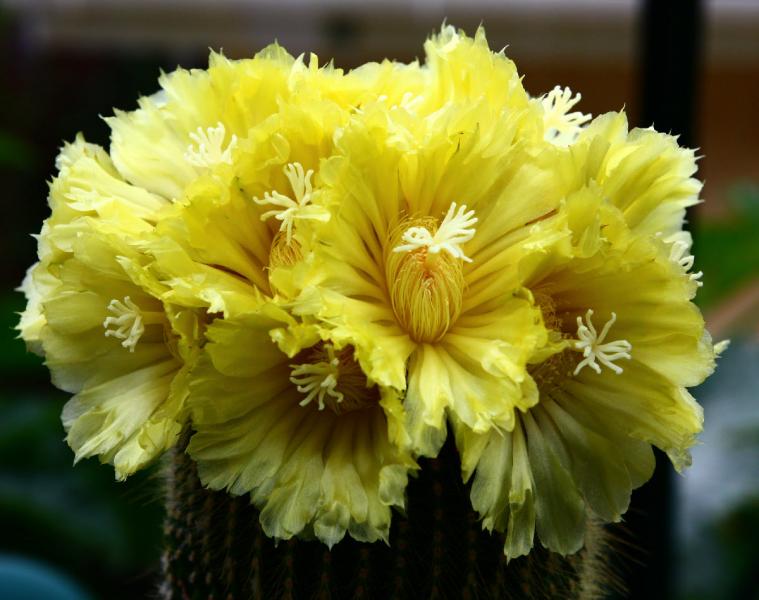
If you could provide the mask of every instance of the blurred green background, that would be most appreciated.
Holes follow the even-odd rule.
[[[636,124],[639,91],[637,2],[517,2],[499,7],[483,1],[481,13],[464,3],[415,2],[412,17],[394,3],[335,3],[338,9],[303,10],[296,26],[289,15],[292,2],[249,4],[194,2],[190,11],[177,2],[133,3],[10,2],[0,6],[0,164],[4,212],[0,242],[0,374],[4,383],[0,397],[0,555],[33,558],[71,577],[95,599],[154,597],[161,550],[162,484],[160,464],[122,484],[114,481],[112,470],[91,460],[75,466],[58,418],[66,396],[53,388],[41,359],[27,352],[12,330],[25,301],[14,289],[35,257],[34,234],[47,214],[46,191],[58,146],[82,130],[89,141],[108,145],[108,129],[98,115],[135,107],[137,95],[153,93],[160,68],[204,66],[208,46],[223,47],[229,56],[249,55],[279,33],[279,40],[294,52],[312,49],[346,67],[388,55],[405,61],[420,54],[420,41],[446,17],[469,30],[484,19],[493,48],[508,44],[531,93],[539,94],[560,82],[584,93],[581,109],[592,113],[627,106]],[[700,101],[696,134],[701,146],[706,205],[691,215],[698,269],[705,271],[698,299],[716,339],[734,338],[716,375],[694,393],[706,408],[706,430],[690,471],[677,479],[671,497],[674,508],[672,562],[667,574],[676,599],[759,598],[759,288],[759,155],[754,147],[759,131],[756,108],[759,104],[759,11],[741,2],[709,3],[704,30],[706,52],[699,78]],[[628,534],[631,560],[620,569],[634,591],[636,578],[650,576],[645,560],[652,555],[642,535]],[[739,5],[733,13],[722,5]]]

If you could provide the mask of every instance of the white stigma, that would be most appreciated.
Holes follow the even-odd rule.
[[[304,406],[308,405],[314,398],[318,398],[318,409],[321,411],[325,409],[325,399],[327,395],[335,399],[336,404],[342,402],[344,397],[336,388],[338,382],[340,361],[335,355],[334,346],[325,343],[328,361],[295,365],[290,365],[292,369],[290,381],[297,386],[297,391],[307,396],[298,404]]]
[[[261,214],[261,220],[265,221],[271,217],[281,221],[279,230],[286,232],[287,243],[291,243],[294,223],[298,219],[309,219],[324,222],[329,221],[330,215],[326,208],[311,204],[313,197],[313,190],[311,182],[313,170],[305,171],[302,165],[296,162],[288,164],[283,170],[290,183],[295,199],[289,197],[276,191],[266,192],[262,200],[254,196],[253,201],[259,205],[270,205],[278,207]]]
[[[184,156],[186,161],[196,167],[207,168],[221,163],[232,164],[232,152],[238,141],[236,135],[232,134],[229,144],[224,148],[224,142],[226,134],[224,123],[219,122],[216,127],[209,127],[205,129],[198,127],[197,131],[189,134],[194,143],[188,146]]]
[[[568,87],[563,88],[556,86],[552,91],[541,97],[540,101],[544,110],[545,140],[559,146],[566,146],[572,143],[582,128],[583,124],[590,120],[591,116],[578,111],[569,112],[581,99],[581,94],[572,95],[572,90]]]
[[[465,254],[460,246],[473,238],[476,232],[474,225],[479,221],[474,215],[474,210],[466,211],[466,205],[461,205],[456,212],[457,205],[454,201],[450,206],[446,216],[434,235],[425,227],[411,227],[405,231],[401,238],[405,243],[395,247],[392,252],[410,252],[422,248],[427,248],[429,253],[436,254],[444,250],[455,258],[459,258],[467,262],[473,262]]]
[[[688,253],[689,245],[687,242],[680,240],[676,240],[671,243],[670,252],[670,259],[680,265],[687,274],[693,266],[695,261],[694,256]],[[700,271],[695,273],[689,273],[690,280],[695,282],[698,287],[702,286],[703,282],[699,281],[703,274],[704,273]]]
[[[613,362],[617,359],[631,359],[632,345],[626,340],[619,340],[603,343],[609,331],[616,320],[616,313],[612,312],[611,318],[604,326],[599,335],[592,323],[593,309],[588,309],[585,317],[587,324],[583,323],[582,317],[577,317],[578,328],[577,332],[578,340],[574,341],[573,349],[582,352],[584,359],[579,363],[574,371],[575,376],[587,365],[597,373],[601,374],[601,368],[596,361],[609,368],[617,374],[621,374],[624,370]]]
[[[131,300],[129,296],[125,296],[123,302],[116,299],[111,300],[107,307],[107,311],[111,314],[104,319],[103,323],[106,337],[113,337],[122,340],[121,344],[124,348],[128,348],[130,352],[134,352],[135,347],[144,332],[144,325],[141,311],[139,307]]]

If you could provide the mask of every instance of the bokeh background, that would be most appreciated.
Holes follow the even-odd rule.
[[[124,483],[113,482],[112,470],[91,460],[72,468],[72,455],[65,444],[58,416],[65,397],[53,388],[40,358],[28,354],[12,330],[24,300],[14,289],[35,257],[33,234],[47,215],[46,194],[58,147],[81,131],[91,141],[108,146],[108,129],[99,116],[136,107],[137,96],[154,92],[159,69],[205,66],[209,46],[233,57],[248,56],[276,38],[294,54],[313,51],[345,68],[385,57],[408,60],[421,56],[421,42],[445,20],[472,32],[481,21],[494,48],[508,47],[529,91],[537,96],[560,83],[582,93],[581,111],[595,113],[626,107],[632,123],[681,134],[684,144],[700,148],[699,177],[706,181],[702,203],[689,217],[695,238],[696,270],[703,270],[705,285],[697,297],[715,339],[733,339],[714,377],[694,392],[706,411],[706,426],[691,469],[678,477],[661,461],[654,482],[636,492],[625,523],[617,529],[618,573],[627,589],[619,597],[683,599],[759,599],[759,45],[759,0],[721,0],[684,2],[620,0],[331,0],[319,3],[302,0],[4,0],[0,6],[0,373],[0,598],[11,572],[39,567],[52,574],[60,590],[67,586],[72,598],[137,598],[154,596],[161,546],[161,478],[159,466]]]

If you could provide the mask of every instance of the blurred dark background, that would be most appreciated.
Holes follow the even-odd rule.
[[[3,214],[0,237],[0,371],[4,385],[0,394],[0,564],[21,556],[55,571],[85,592],[71,598],[139,598],[154,595],[161,545],[161,475],[157,467],[124,483],[113,482],[112,470],[90,460],[73,468],[58,416],[65,397],[53,388],[39,358],[28,354],[12,329],[25,302],[15,288],[35,258],[34,234],[47,214],[46,195],[58,147],[81,130],[90,141],[108,145],[108,128],[98,116],[135,108],[137,96],[154,92],[159,69],[205,66],[209,46],[233,57],[247,57],[276,38],[293,53],[313,51],[345,68],[385,57],[408,60],[421,56],[421,41],[445,19],[471,33],[484,22],[492,48],[508,47],[529,91],[537,96],[560,83],[582,93],[581,111],[596,113],[626,107],[632,123],[681,134],[683,143],[701,149],[699,177],[705,180],[704,203],[689,216],[696,246],[696,270],[703,270],[705,285],[698,298],[715,339],[733,338],[716,375],[694,392],[706,411],[706,427],[691,470],[678,477],[663,463],[653,483],[637,492],[624,526],[618,529],[619,571],[628,591],[619,597],[688,599],[759,598],[759,243],[759,0],[714,0],[710,2],[638,2],[634,0],[415,0],[411,1],[199,0],[7,0],[0,5],[0,174]]]

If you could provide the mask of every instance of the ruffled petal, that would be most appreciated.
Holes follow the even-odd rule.
[[[581,185],[592,179],[600,185],[606,197],[624,213],[627,223],[637,233],[648,235],[662,234],[669,235],[682,229],[686,208],[697,203],[702,184],[693,177],[697,170],[695,151],[678,146],[676,137],[656,132],[652,129],[634,129],[628,133],[625,113],[609,113],[598,117],[584,130],[572,150],[572,177],[582,176]],[[578,164],[584,168],[577,169]]]
[[[518,395],[520,387],[507,379],[490,375],[471,357],[453,356],[447,347],[423,343],[417,348],[409,363],[408,387],[404,403],[407,419],[407,429],[415,449],[421,454],[429,456],[436,455],[446,437],[446,415],[449,411],[475,432],[483,432],[493,427],[512,429],[514,421],[514,397]]]
[[[479,27],[473,39],[451,25],[442,26],[440,33],[431,37],[425,44],[426,61],[429,72],[428,90],[423,105],[431,112],[448,103],[474,101],[484,98],[494,112],[523,110],[529,106],[529,97],[524,88],[514,63],[502,53],[493,52],[488,45],[484,28]]]
[[[75,216],[92,215],[107,216],[116,213],[124,218],[118,223],[125,232],[129,230],[130,221],[137,219],[154,221],[167,204],[165,199],[142,188],[132,185],[123,179],[114,166],[108,153],[98,146],[86,143],[80,134],[73,143],[64,147],[59,158],[60,172],[51,184],[49,200],[53,213],[52,219],[56,222],[62,222]]]
[[[117,479],[122,480],[147,464],[176,443],[182,425],[173,419],[153,420],[153,416],[162,405],[168,402],[174,404],[171,394],[171,385],[178,368],[177,361],[170,359],[163,362],[117,376],[96,385],[87,386],[67,403],[62,414],[63,425],[67,432],[67,443],[75,451],[76,461],[96,455],[103,461],[114,465]]]
[[[49,272],[45,265],[38,262],[28,269],[23,281],[18,290],[24,294],[27,304],[19,319],[16,329],[30,351],[42,356],[43,352],[41,341],[41,334],[46,322],[42,307],[44,301],[61,282]]]
[[[624,419],[629,436],[655,445],[667,453],[678,471],[690,464],[689,448],[694,444],[703,424],[703,411],[686,389],[672,383],[645,365],[634,360],[626,364],[624,373],[619,378],[611,375],[594,378],[570,379],[564,384],[566,391],[574,397],[580,399],[609,420]]]

